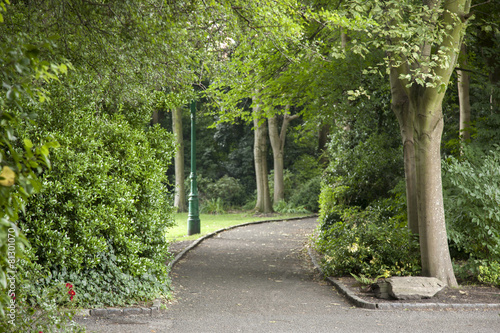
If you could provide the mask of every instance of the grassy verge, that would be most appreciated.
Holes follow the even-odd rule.
[[[248,212],[246,213],[232,213],[216,215],[208,214],[200,214],[200,218],[201,234],[187,236],[187,223],[188,213],[179,213],[174,215],[176,225],[169,229],[166,236],[169,242],[173,242],[189,240],[194,240],[202,236],[213,232],[220,229],[244,223],[251,222],[269,220],[279,220],[296,217],[308,216],[311,214],[274,214],[271,216],[255,216]]]

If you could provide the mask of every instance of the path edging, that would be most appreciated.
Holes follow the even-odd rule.
[[[324,272],[321,268],[312,252],[312,248],[310,246],[307,251],[316,270],[339,291],[339,293],[345,296],[349,301],[351,303],[357,307],[376,310],[377,309],[383,310],[396,309],[464,309],[500,309],[500,304],[494,303],[490,304],[486,303],[475,303],[471,304],[451,303],[394,303],[396,302],[388,303],[374,303],[362,299],[355,294],[341,282],[337,279],[332,277],[326,276]]]

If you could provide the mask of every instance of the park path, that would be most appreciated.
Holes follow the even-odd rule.
[[[276,222],[251,225],[230,230],[204,241],[175,265],[172,271],[173,284],[177,301],[159,316],[141,317],[90,318],[82,321],[91,332],[149,333],[178,332],[184,333],[195,332],[368,332],[500,332],[500,317],[498,311],[471,310],[437,311],[395,311],[367,310],[354,308],[330,286],[317,277],[304,249],[308,237],[316,226],[316,218]]]

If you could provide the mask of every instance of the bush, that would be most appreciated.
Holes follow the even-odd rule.
[[[221,204],[224,206],[240,206],[244,203],[245,197],[245,191],[239,180],[226,175],[215,181],[200,175],[197,178],[199,197],[201,204],[207,207],[216,203],[220,206]],[[185,183],[190,184],[190,180],[188,179]],[[186,192],[189,193],[190,190]]]
[[[216,198],[218,199],[204,200],[200,206],[200,213],[207,214],[224,214],[225,212],[225,205],[222,199],[220,198]]]
[[[386,218],[387,212],[370,207],[363,211],[356,208],[349,208],[339,212],[332,212],[322,217],[320,230],[316,242],[317,250],[325,255],[321,263],[326,274],[332,276],[341,276],[353,274],[361,274],[367,276],[390,275],[395,276],[414,275],[420,272],[420,262],[418,242],[413,234],[408,229],[405,221],[397,218]],[[386,202],[383,207],[391,207]]]
[[[474,280],[480,283],[498,286],[500,286],[500,262],[492,260],[484,260],[470,259],[464,262],[458,261],[454,263],[454,269],[458,278],[468,281]]]
[[[34,281],[43,278],[41,267],[31,262],[34,258],[25,258],[17,261],[16,282],[15,296],[12,297],[15,302],[16,308],[13,316],[7,316],[7,321],[4,327],[0,328],[0,332],[43,332],[85,332],[85,329],[73,321],[76,311],[75,303],[79,295],[75,292],[74,287],[71,283],[67,283],[61,282],[39,288],[35,286]],[[60,308],[64,308],[63,312]]]
[[[373,134],[362,140],[358,141],[349,137],[350,133],[339,130],[337,134],[333,136],[329,149],[330,164],[323,182],[330,187],[335,187],[333,201],[338,205],[366,207],[372,202],[379,199],[389,197],[388,193],[399,181],[404,175],[403,155],[399,141],[384,134]]]
[[[444,165],[444,191],[447,223],[448,227],[448,236],[453,245],[473,258],[500,261],[500,185],[498,181],[500,177],[500,146],[496,145],[489,153],[484,154],[470,147],[464,147],[463,161],[451,157]]]
[[[310,212],[309,211],[303,207],[297,206],[296,205],[292,203],[288,203],[284,201],[281,201],[273,205],[273,208],[275,212],[285,214],[306,213]]]
[[[444,172],[443,179],[445,206],[449,242],[451,247],[459,252],[454,256],[469,259],[464,269],[471,272],[478,281],[500,285],[500,185],[498,181],[500,177],[500,146],[494,145],[489,152],[483,152],[483,148],[477,148],[473,146],[464,146],[461,159],[449,158],[443,165]]]
[[[321,190],[321,176],[317,176],[311,179],[310,179],[301,186],[297,186],[294,191],[289,201],[295,206],[300,207],[304,207],[307,211],[314,212],[319,212],[319,197]]]
[[[36,286],[40,288],[61,282],[71,282],[79,296],[80,304],[86,306],[123,304],[127,302],[151,299],[168,293],[169,282],[164,261],[168,255],[165,237],[166,228],[172,224],[173,210],[167,190],[166,170],[174,151],[172,137],[157,126],[148,130],[133,127],[119,115],[94,117],[92,113],[82,109],[75,118],[52,133],[62,147],[54,152],[52,170],[43,176],[44,189],[30,201],[20,224],[32,246],[36,261],[46,270],[46,277],[36,282]]]

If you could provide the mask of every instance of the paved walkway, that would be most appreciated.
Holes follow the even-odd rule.
[[[159,316],[149,316],[102,318],[93,317],[81,321],[88,327],[89,331],[118,333],[207,332],[213,333],[232,332],[407,332],[500,332],[500,318],[498,310],[409,311],[401,310],[366,310],[353,307],[329,285],[317,277],[304,249],[305,242],[316,226],[316,219],[299,220],[251,225],[227,231],[204,241],[173,267],[172,276],[177,302]]]

